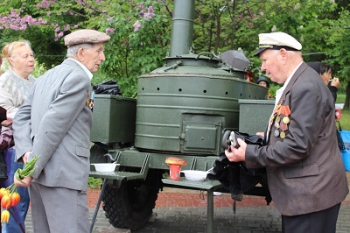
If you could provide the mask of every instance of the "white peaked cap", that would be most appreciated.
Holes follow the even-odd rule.
[[[302,45],[293,37],[286,33],[282,32],[273,32],[271,33],[263,33],[259,34],[259,48],[257,52],[253,55],[255,56],[259,55],[259,54],[267,49],[273,49],[278,50],[282,48],[287,49],[285,50],[299,51],[302,49]]]

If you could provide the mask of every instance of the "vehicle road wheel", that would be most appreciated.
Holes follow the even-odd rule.
[[[119,228],[124,228],[132,230],[136,230],[141,228],[146,225],[152,214],[152,211],[155,206],[161,181],[161,171],[149,170],[147,180],[130,180],[128,181],[124,180],[118,189],[116,185],[108,184],[105,189],[103,196],[103,207],[106,216],[114,227]]]

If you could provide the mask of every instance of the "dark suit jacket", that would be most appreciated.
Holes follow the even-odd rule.
[[[36,164],[36,169],[33,175],[34,180],[32,181],[50,187],[64,187],[77,190],[87,190],[87,181],[89,172],[90,140],[90,131],[92,123],[92,114],[89,104],[91,89],[91,80],[78,63],[71,59],[67,59],[60,65],[46,72],[43,76],[39,77],[34,85],[32,94],[28,97],[16,114],[13,125],[17,160],[26,152],[32,151],[29,161],[33,156],[40,155],[40,157]]]
[[[300,215],[325,209],[333,206],[343,201],[348,193],[348,187],[346,175],[338,146],[336,134],[334,100],[330,92],[317,73],[304,62],[295,72],[281,97],[284,101],[282,105],[290,108],[290,122],[284,139],[274,136],[275,126],[273,121],[267,146],[248,145],[246,151],[246,167],[257,167],[262,166],[266,167],[270,193],[277,209],[283,215],[289,216]]]

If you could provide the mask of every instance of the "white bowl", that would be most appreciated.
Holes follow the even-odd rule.
[[[96,171],[99,172],[114,172],[117,166],[119,166],[119,164],[111,163],[94,163],[90,165],[94,165]]]
[[[207,172],[206,171],[190,170],[184,170],[180,172],[183,172],[185,174],[185,178],[190,181],[201,181],[205,180],[207,176]]]

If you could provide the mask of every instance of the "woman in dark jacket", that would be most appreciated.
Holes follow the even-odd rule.
[[[336,102],[337,96],[338,87],[340,83],[338,78],[334,77],[332,80],[332,67],[328,64],[321,62],[309,62],[308,65],[312,68],[318,73],[319,73],[321,77],[325,83],[328,87],[332,94],[335,102]]]

